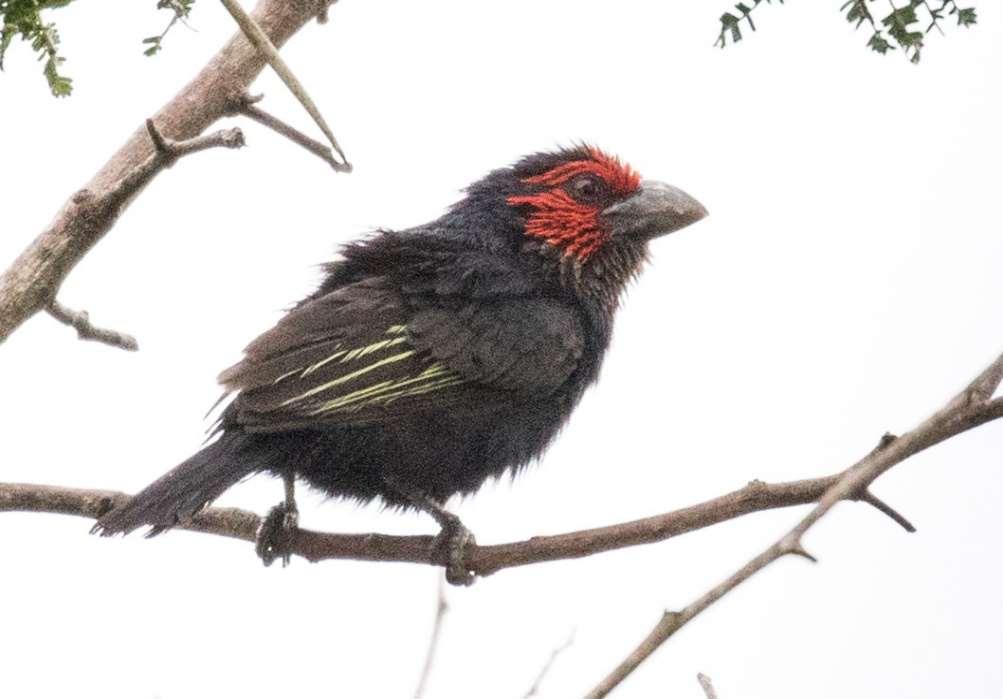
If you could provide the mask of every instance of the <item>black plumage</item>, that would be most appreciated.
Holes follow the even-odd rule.
[[[666,185],[643,182],[627,167],[589,146],[526,157],[512,167],[497,170],[467,189],[466,196],[437,221],[407,230],[382,232],[344,247],[341,259],[328,265],[321,287],[246,348],[244,359],[221,374],[220,381],[235,396],[220,415],[217,439],[97,523],[101,533],[127,532],[146,524],[158,531],[183,521],[246,475],[260,471],[295,476],[330,495],[408,506],[417,492],[440,503],[453,494],[474,492],[490,477],[519,469],[544,451],[598,372],[609,341],[620,292],[645,260],[648,239],[700,219],[706,212],[694,199]]]

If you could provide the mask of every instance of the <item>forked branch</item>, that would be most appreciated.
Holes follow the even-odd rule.
[[[156,136],[144,126],[138,129],[89,182],[67,200],[52,222],[21,254],[0,277],[0,344],[37,312],[62,308],[53,305],[63,281],[75,266],[112,227],[119,216],[153,177],[180,156],[214,145],[230,145],[198,139],[200,135],[218,119],[230,113],[230,96],[245,92],[266,63],[266,57],[239,32],[224,46],[186,86],[155,115],[156,133],[162,134],[162,145],[150,141]],[[260,0],[251,16],[273,48],[283,44],[326,6],[325,0]],[[89,326],[78,319],[73,324],[87,336]]]
[[[801,543],[805,533],[841,500],[860,499],[872,482],[886,471],[920,451],[982,424],[1003,417],[1003,398],[992,399],[1003,378],[1003,353],[1000,356],[943,407],[912,430],[894,439],[883,438],[876,448],[837,477],[822,495],[817,504],[796,526],[725,580],[679,611],[666,611],[641,643],[587,695],[589,699],[604,697],[624,680],[646,659],[680,629],[705,610],[756,573],[784,556],[795,555],[815,561]]]

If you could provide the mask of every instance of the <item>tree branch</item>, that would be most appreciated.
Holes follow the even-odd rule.
[[[678,612],[666,611],[642,642],[605,678],[587,695],[587,699],[597,699],[604,697],[624,680],[646,659],[682,627],[757,572],[784,556],[795,555],[815,561],[802,544],[803,535],[839,502],[848,499],[861,499],[870,484],[889,469],[921,451],[979,425],[1003,417],[1003,399],[991,399],[1003,379],[1003,353],[942,408],[909,432],[892,439],[882,438],[879,446],[835,478],[835,482],[827,488],[815,508],[791,530],[721,583]]]
[[[308,136],[257,106],[263,95],[251,95],[244,93],[233,98],[232,113],[246,116],[294,142],[325,161],[335,170],[339,172],[351,172],[351,166],[337,160],[331,148]]]
[[[444,619],[449,607],[446,599],[445,588],[445,578],[440,576],[438,581],[436,610],[422,671],[414,694],[414,699],[421,699],[424,695],[431,672],[433,668]]]
[[[697,678],[700,685],[704,692],[706,699],[718,699],[710,677],[702,673],[698,673]]]
[[[49,307],[66,277],[74,267],[106,233],[143,187],[164,167],[145,127],[140,127],[109,160],[96,175],[65,203],[52,222],[21,254],[0,278],[0,344],[31,317]],[[265,66],[265,58],[239,31],[179,93],[155,114],[154,120],[163,136],[181,143],[193,139],[230,110],[232,95],[243,93]],[[319,12],[318,0],[259,0],[252,17],[274,46],[281,46]]]
[[[275,72],[308,113],[327,138],[332,147],[341,159],[339,171],[350,172],[352,167],[323,116],[309,94],[286,63],[255,19],[246,13],[236,0],[220,0],[245,35],[264,57]],[[322,10],[317,16],[326,18],[326,14]]]
[[[164,137],[157,128],[152,119],[147,119],[144,124],[156,150],[156,159],[162,168],[171,167],[176,160],[184,156],[214,147],[239,148],[246,144],[242,132],[237,128],[218,131],[208,135],[180,141],[175,141]]]
[[[564,642],[552,650],[547,660],[541,668],[536,677],[533,683],[523,696],[523,699],[530,699],[538,695],[540,687],[547,676],[550,672],[560,655],[573,645],[575,634],[573,630]]]
[[[60,322],[76,329],[79,339],[95,341],[129,351],[138,351],[138,344],[135,338],[130,335],[107,329],[100,328],[91,324],[87,311],[75,311],[64,306],[54,299],[46,309],[51,316]]]
[[[840,476],[774,484],[755,481],[738,490],[693,506],[646,518],[608,526],[496,545],[469,545],[465,552],[467,564],[477,575],[486,576],[507,568],[558,560],[577,558],[627,547],[658,542],[758,511],[812,503],[821,498]],[[359,534],[322,533],[299,528],[293,536],[290,552],[312,562],[330,559],[348,559],[364,561],[404,562],[441,566],[449,563],[434,554],[433,536],[402,536],[373,533]],[[116,505],[123,503],[131,496],[122,492],[77,489],[43,485],[0,483],[0,511],[42,512],[74,515],[96,519]],[[254,542],[261,520],[255,513],[231,508],[208,508],[179,528]]]

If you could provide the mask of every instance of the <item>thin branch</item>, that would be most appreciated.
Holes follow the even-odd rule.
[[[931,19],[931,23],[927,28],[926,33],[929,33],[930,29],[936,28],[941,36],[945,36],[945,33],[939,22],[941,18],[938,11],[936,11],[928,4],[927,0],[922,0],[922,4],[927,11]]]
[[[351,166],[341,162],[336,159],[330,147],[308,136],[257,106],[257,102],[262,99],[262,95],[251,96],[245,92],[233,99],[232,113],[246,116],[294,142],[325,161],[335,170],[339,172],[351,172]]]
[[[738,490],[693,506],[633,521],[602,527],[496,545],[469,545],[465,551],[466,562],[477,575],[486,576],[507,568],[551,561],[578,558],[627,547],[658,542],[758,511],[814,503],[839,479],[839,475],[822,478],[774,484],[755,481]],[[433,536],[402,536],[373,533],[359,534],[322,533],[300,528],[296,530],[290,546],[292,553],[313,562],[330,559],[415,563],[439,566],[449,564],[445,558],[436,554]],[[44,512],[75,515],[95,519],[105,512],[94,508],[96,503],[123,503],[131,496],[124,493],[100,490],[86,490],[40,485],[0,483],[0,511]],[[234,509],[208,508],[180,528],[254,542],[261,519],[255,513]]]
[[[152,118],[145,121],[147,132],[154,147],[154,152],[122,178],[104,191],[100,196],[96,196],[89,190],[82,190],[71,198],[71,204],[75,207],[74,216],[82,222],[101,221],[116,217],[132,198],[159,172],[172,166],[179,158],[211,148],[220,147],[235,149],[244,146],[243,132],[236,128],[217,131],[208,135],[180,141],[164,138],[154,125]],[[138,342],[130,335],[96,327],[90,322],[88,313],[84,311],[73,311],[52,298],[47,302],[45,309],[53,318],[76,329],[80,339],[96,341],[130,351],[137,351]]]
[[[421,699],[424,695],[428,680],[435,661],[436,654],[445,616],[449,608],[446,598],[445,589],[445,580],[444,576],[439,576],[438,581],[436,610],[423,668],[414,694],[414,699]]]
[[[539,689],[543,681],[548,675],[555,663],[562,653],[572,646],[574,642],[575,633],[573,630],[564,642],[553,650],[537,675],[529,689],[523,697],[523,699],[528,699],[538,695]]]
[[[717,694],[714,688],[710,677],[702,673],[698,673],[697,678],[704,692],[707,699],[717,699]]]
[[[181,141],[175,141],[164,137],[156,127],[152,119],[146,119],[145,124],[148,133],[155,147],[156,152],[165,167],[170,167],[178,159],[184,156],[214,147],[222,147],[234,149],[242,147],[246,144],[243,134],[239,128],[235,128],[217,131],[208,135],[193,138]]]
[[[215,147],[238,148],[244,145],[243,133],[238,129],[221,130],[208,135],[181,141],[166,139],[159,133],[151,119],[146,119],[146,128],[154,147],[155,152],[97,198],[90,190],[81,190],[70,200],[76,208],[76,216],[82,221],[94,220],[101,221],[117,215],[130,199],[144,187],[160,171],[171,166],[181,157]],[[44,308],[53,318],[76,329],[80,339],[96,341],[130,351],[135,351],[139,348],[136,339],[129,335],[97,327],[90,322],[88,313],[84,311],[73,311],[51,298]]]
[[[988,400],[1003,371],[1003,360],[993,365],[971,385],[975,388],[962,394],[945,418],[939,412],[936,421],[899,438],[887,438],[858,465],[842,473],[826,477],[776,484],[752,481],[743,488],[696,505],[650,517],[614,525],[496,545],[469,544],[464,553],[471,570],[482,577],[507,568],[592,555],[606,551],[661,541],[758,511],[808,504],[830,497],[837,485],[839,499],[864,499],[874,475],[844,483],[864,465],[878,462],[887,468],[943,440],[1003,416],[1003,398]],[[336,534],[297,529],[290,545],[292,553],[313,562],[329,559],[418,563],[441,566],[449,564],[445,556],[436,553],[433,536],[400,536],[380,534]],[[83,490],[53,486],[0,483],[0,511],[46,512],[98,518],[113,505],[125,502],[129,496],[115,491]],[[235,509],[208,508],[179,528],[254,542],[261,519],[253,513]],[[783,552],[805,554],[800,546],[788,545]]]
[[[325,119],[308,93],[282,58],[276,48],[254,18],[247,14],[236,0],[220,0],[248,39],[266,59],[268,63],[310,115],[326,137],[342,161],[342,171],[350,172],[352,168]],[[314,13],[326,19],[326,12]]]
[[[883,501],[874,495],[869,490],[865,490],[863,494],[857,499],[868,504],[869,504],[892,519],[908,532],[911,533],[917,532],[915,526],[905,517]]]
[[[129,351],[138,351],[138,344],[135,338],[130,335],[107,329],[100,328],[92,324],[86,311],[75,311],[64,306],[54,299],[46,309],[51,316],[60,322],[76,329],[79,339],[95,341]]]
[[[52,222],[21,254],[0,277],[0,344],[31,317],[49,307],[66,277],[74,267],[107,233],[138,193],[165,165],[150,141],[150,133],[142,126],[104,165],[94,177],[67,200]],[[226,43],[182,91],[159,110],[154,119],[162,135],[180,142],[195,138],[230,110],[230,96],[245,91],[264,67],[266,58],[239,33]],[[280,0],[259,0],[253,14],[256,25],[269,36],[273,46],[281,46],[319,12],[317,3]]]
[[[1003,378],[1003,353],[949,402],[914,429],[890,441],[883,440],[879,447],[839,475],[822,496],[815,508],[786,534],[724,581],[678,612],[666,611],[642,642],[605,678],[587,695],[588,699],[604,697],[632,673],[638,666],[682,627],[757,572],[784,556],[794,555],[815,560],[803,547],[802,538],[809,529],[842,500],[858,498],[876,478],[914,454],[972,428],[1003,416],[1003,399],[990,399]]]

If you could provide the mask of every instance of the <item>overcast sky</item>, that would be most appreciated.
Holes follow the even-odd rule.
[[[539,466],[451,505],[484,544],[607,524],[683,507],[758,479],[777,481],[831,474],[869,451],[884,431],[903,432],[943,403],[1003,348],[1000,203],[1003,19],[997,3],[978,0],[979,26],[931,37],[922,65],[870,53],[832,2],[763,6],[750,40],[722,52],[712,47],[723,3],[342,0],[326,26],[309,25],[284,51],[357,167],[345,177],[253,123],[243,123],[248,149],[200,153],[159,177],[69,278],[59,297],[103,324],[136,334],[143,348],[135,355],[76,340],[72,331],[43,316],[32,320],[0,348],[0,479],[135,491],[199,447],[218,372],[312,285],[338,246],[375,227],[406,227],[436,217],[469,181],[528,152],[584,138],[624,157],[644,175],[682,187],[708,205],[711,217],[654,245],[651,265],[629,292],[600,382]],[[108,540],[87,536],[88,521],[51,515],[3,514],[0,661],[4,696],[196,699],[203,697],[402,697],[414,691],[433,615],[438,572],[419,566],[332,562],[263,568],[248,545],[190,533]],[[911,536],[862,504],[839,505],[806,539],[819,564],[783,559],[676,635],[618,690],[618,697],[701,697],[696,672],[710,674],[722,699],[997,697],[1003,692],[1003,568],[1000,564],[1003,425],[994,423],[897,466],[873,488],[919,526]],[[794,525],[803,510],[754,515],[663,543],[571,561],[508,570],[448,594],[451,607],[428,697],[521,697],[554,647],[575,630],[575,639],[542,686],[542,697],[580,696],[628,653],[666,608],[683,607]],[[76,90],[71,99],[53,100],[27,46],[13,45],[0,81],[0,263],[7,265],[124,139],[180,87],[233,31],[219,4],[199,0],[188,29],[176,27],[155,59],[142,57],[140,38],[158,33],[166,17],[147,2],[77,3],[56,13]],[[332,531],[434,533],[431,520],[308,496],[301,490],[303,526]],[[260,476],[234,488],[218,502],[264,512],[282,496],[280,483]],[[257,82],[267,108],[306,128],[309,121],[272,75]]]

